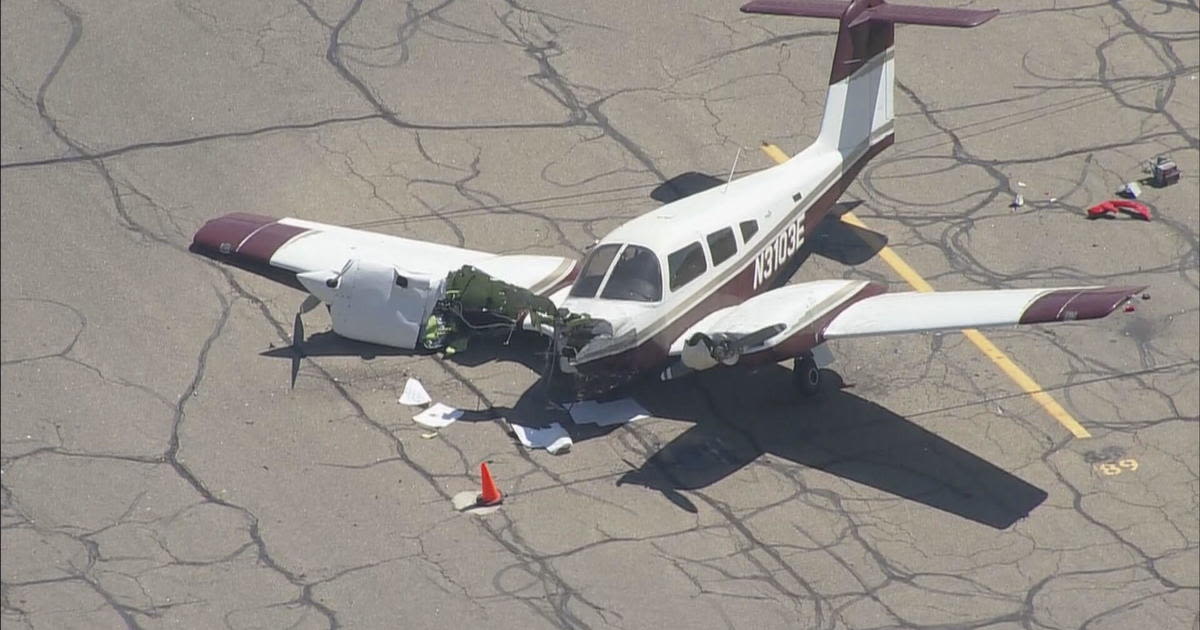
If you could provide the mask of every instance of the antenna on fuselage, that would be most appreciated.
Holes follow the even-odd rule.
[[[733,162],[729,176],[725,187],[722,192],[723,195],[727,189],[728,185],[732,182],[737,163],[740,157],[741,151],[742,153],[742,148],[739,146]]]

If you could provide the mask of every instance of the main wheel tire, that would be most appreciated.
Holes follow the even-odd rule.
[[[819,392],[821,387],[821,372],[812,355],[806,354],[795,358],[793,369],[793,381],[798,391],[803,395],[810,396]]]

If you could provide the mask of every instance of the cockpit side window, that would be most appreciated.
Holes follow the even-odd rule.
[[[675,291],[702,274],[707,268],[704,252],[699,242],[695,242],[676,251],[668,256],[668,264],[671,290]]]
[[[634,245],[627,245],[620,253],[607,282],[604,286],[600,298],[646,302],[655,302],[662,299],[662,284],[661,269],[656,255],[649,249]]]
[[[748,243],[751,238],[757,233],[758,229],[757,221],[753,220],[748,220],[746,221],[742,221],[739,225],[743,239],[743,243]]]
[[[573,297],[589,298],[594,297],[620,246],[619,244],[607,244],[598,247],[591,252],[584,265],[569,294]]]
[[[707,240],[712,259],[712,263],[714,267],[718,266],[736,253],[737,245],[732,228],[725,228],[707,235]]]

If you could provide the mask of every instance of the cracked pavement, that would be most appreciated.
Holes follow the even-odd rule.
[[[1195,0],[1074,3],[1020,0],[979,30],[898,28],[896,144],[873,161],[843,199],[938,289],[1146,283],[1152,296],[1133,311],[1090,322],[987,333],[1094,435],[1076,440],[956,333],[837,342],[832,388],[812,401],[795,396],[785,367],[714,373],[637,392],[654,417],[612,430],[575,429],[575,449],[561,458],[523,450],[497,420],[548,421],[535,397],[538,342],[525,340],[446,361],[333,340],[323,310],[305,316],[313,344],[288,390],[291,324],[301,293],[186,252],[192,233],[206,220],[233,210],[310,219],[492,251],[579,256],[595,238],[702,179],[751,171],[771,165],[756,147],[765,139],[795,153],[816,135],[833,43],[832,22],[745,16],[723,1],[626,8],[579,2],[133,2],[114,5],[68,0],[3,2],[0,143],[3,249],[0,623],[6,628],[377,628],[394,627],[745,628],[1200,628],[1200,193],[1200,15]],[[1144,192],[1155,221],[1084,221],[1082,211],[1140,175],[1141,161],[1167,152],[1181,165],[1180,184]],[[815,236],[797,279],[868,278],[907,289],[879,259],[853,259],[854,231],[834,225]],[[475,412],[430,440],[396,401],[407,375],[419,377],[436,399]],[[484,517],[453,513],[449,497],[477,486],[478,462],[487,460],[508,497],[502,510]],[[1019,190],[1027,207],[1007,208]]]

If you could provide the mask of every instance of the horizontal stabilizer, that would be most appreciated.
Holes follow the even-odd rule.
[[[1024,289],[881,294],[863,299],[852,304],[834,318],[824,329],[822,338],[829,339],[914,332],[1017,325],[1103,318],[1146,287],[1081,287],[1057,289]]]
[[[851,26],[864,23],[868,21],[894,23],[967,28],[983,24],[999,13],[998,9],[985,10],[897,5],[881,2],[869,7],[853,18]],[[754,0],[741,7],[741,11],[749,13],[840,19],[852,3],[825,0]]]

